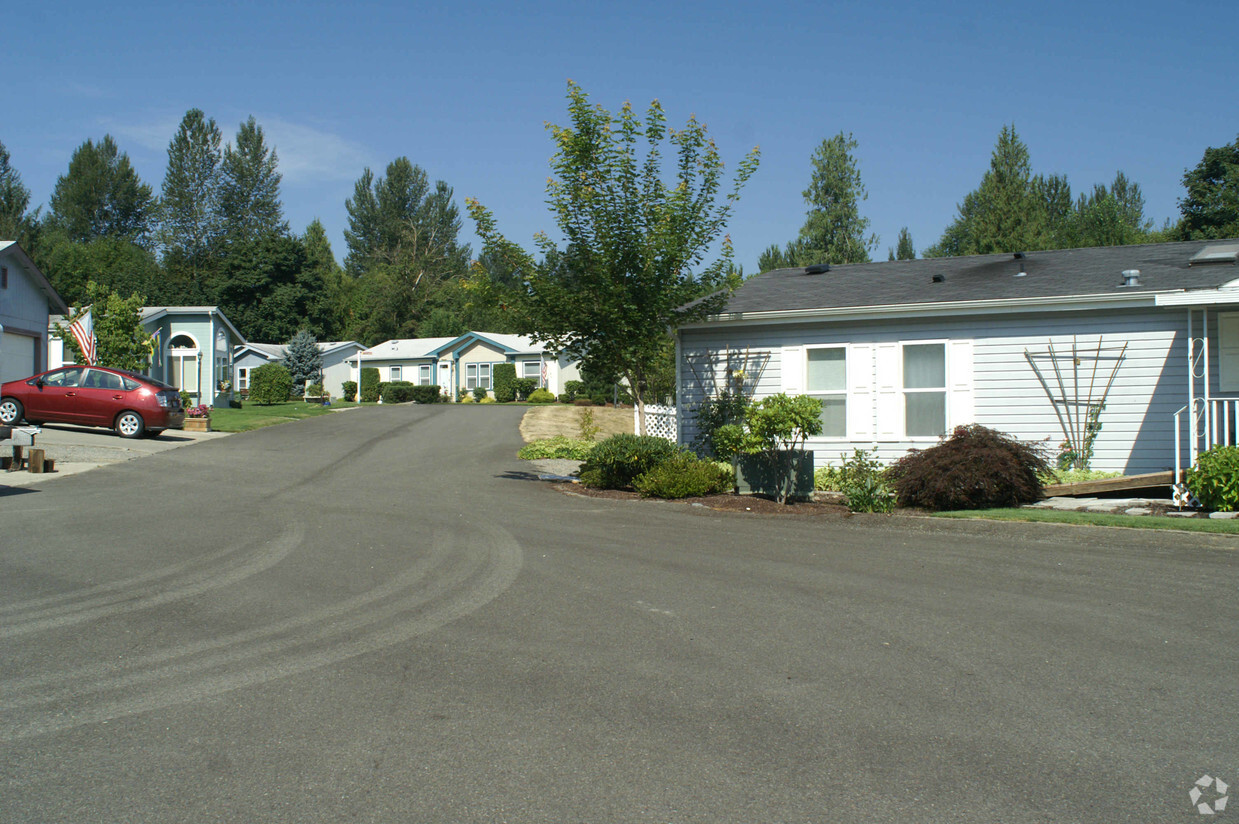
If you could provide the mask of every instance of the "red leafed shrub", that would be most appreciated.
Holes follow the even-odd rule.
[[[899,506],[939,510],[979,509],[1012,506],[1035,501],[1041,497],[1043,489],[1037,474],[1048,472],[1050,468],[1041,448],[979,425],[973,424],[956,428],[949,439],[930,449],[911,451],[888,469],[887,478],[897,493]]]

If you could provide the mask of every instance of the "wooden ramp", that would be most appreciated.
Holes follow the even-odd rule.
[[[1173,471],[1169,471],[1066,484],[1052,485],[1044,487],[1044,494],[1048,497],[1090,496],[1102,493],[1171,486],[1173,482]]]

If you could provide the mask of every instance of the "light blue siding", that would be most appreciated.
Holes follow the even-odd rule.
[[[1070,352],[1074,337],[1080,353],[1095,352],[1099,338],[1107,349],[1127,343],[1126,356],[1117,374],[1101,419],[1102,428],[1095,444],[1092,468],[1133,474],[1172,469],[1174,457],[1173,413],[1187,402],[1187,312],[1181,309],[1150,309],[1103,313],[1073,312],[1050,315],[1000,315],[983,319],[829,323],[688,329],[681,331],[681,407],[685,411],[682,440],[690,444],[697,434],[691,410],[723,387],[729,356],[734,367],[748,355],[748,364],[760,365],[755,374],[747,375],[747,387],[756,398],[782,391],[781,367],[783,347],[830,344],[875,344],[947,339],[972,341],[972,404],[974,421],[1024,440],[1042,442],[1053,456],[1064,438],[1055,410],[1024,355],[1025,350],[1045,351],[1052,342],[1056,352]],[[875,449],[884,462],[895,460],[910,448],[931,446],[933,442],[877,439],[865,442],[818,439],[809,441],[821,466],[856,448]],[[1101,364],[1092,395],[1099,397],[1110,372]],[[1211,314],[1211,348],[1216,351],[1216,316]],[[1092,381],[1091,368],[1082,364],[1081,375]],[[878,398],[875,407],[891,400]]]

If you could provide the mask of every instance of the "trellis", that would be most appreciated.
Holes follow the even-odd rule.
[[[1051,403],[1062,429],[1072,468],[1086,469],[1091,459],[1093,444],[1101,428],[1100,418],[1119,368],[1125,359],[1127,344],[1106,347],[1100,335],[1095,347],[1082,348],[1073,335],[1070,352],[1056,350],[1051,340],[1046,351],[1032,352],[1026,349],[1024,354]],[[1039,365],[1039,361],[1052,371],[1057,389],[1057,394]],[[1105,384],[1098,396],[1099,376]]]

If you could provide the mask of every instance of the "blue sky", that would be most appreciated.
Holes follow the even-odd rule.
[[[112,4],[49,1],[7,8],[1,137],[35,202],[44,205],[76,146],[110,132],[156,192],[163,178],[167,146],[187,108],[198,107],[217,120],[228,140],[248,115],[256,116],[280,154],[285,214],[298,233],[316,216],[326,225],[337,257],[344,258],[345,202],[366,165],[378,172],[402,154],[454,188],[463,215],[465,196],[489,206],[507,237],[530,247],[533,232],[554,229],[543,201],[552,147],[545,122],[566,122],[566,81],[570,78],[611,111],[630,99],[639,110],[658,97],[674,126],[693,114],[708,125],[731,170],[754,144],[763,157],[729,224],[738,260],[751,274],[764,247],[793,238],[803,221],[810,155],[821,141],[841,131],[853,133],[868,199],[861,208],[882,240],[875,257],[884,259],[901,226],[908,226],[918,251],[938,240],[964,195],[978,185],[1001,127],[1012,122],[1030,150],[1035,172],[1066,174],[1076,194],[1123,171],[1144,189],[1147,215],[1159,223],[1176,215],[1183,171],[1199,162],[1204,149],[1236,140],[1239,56],[1227,38],[1235,13],[1231,2],[1031,3],[644,2],[418,3],[133,2]],[[478,246],[466,216],[466,239]]]

